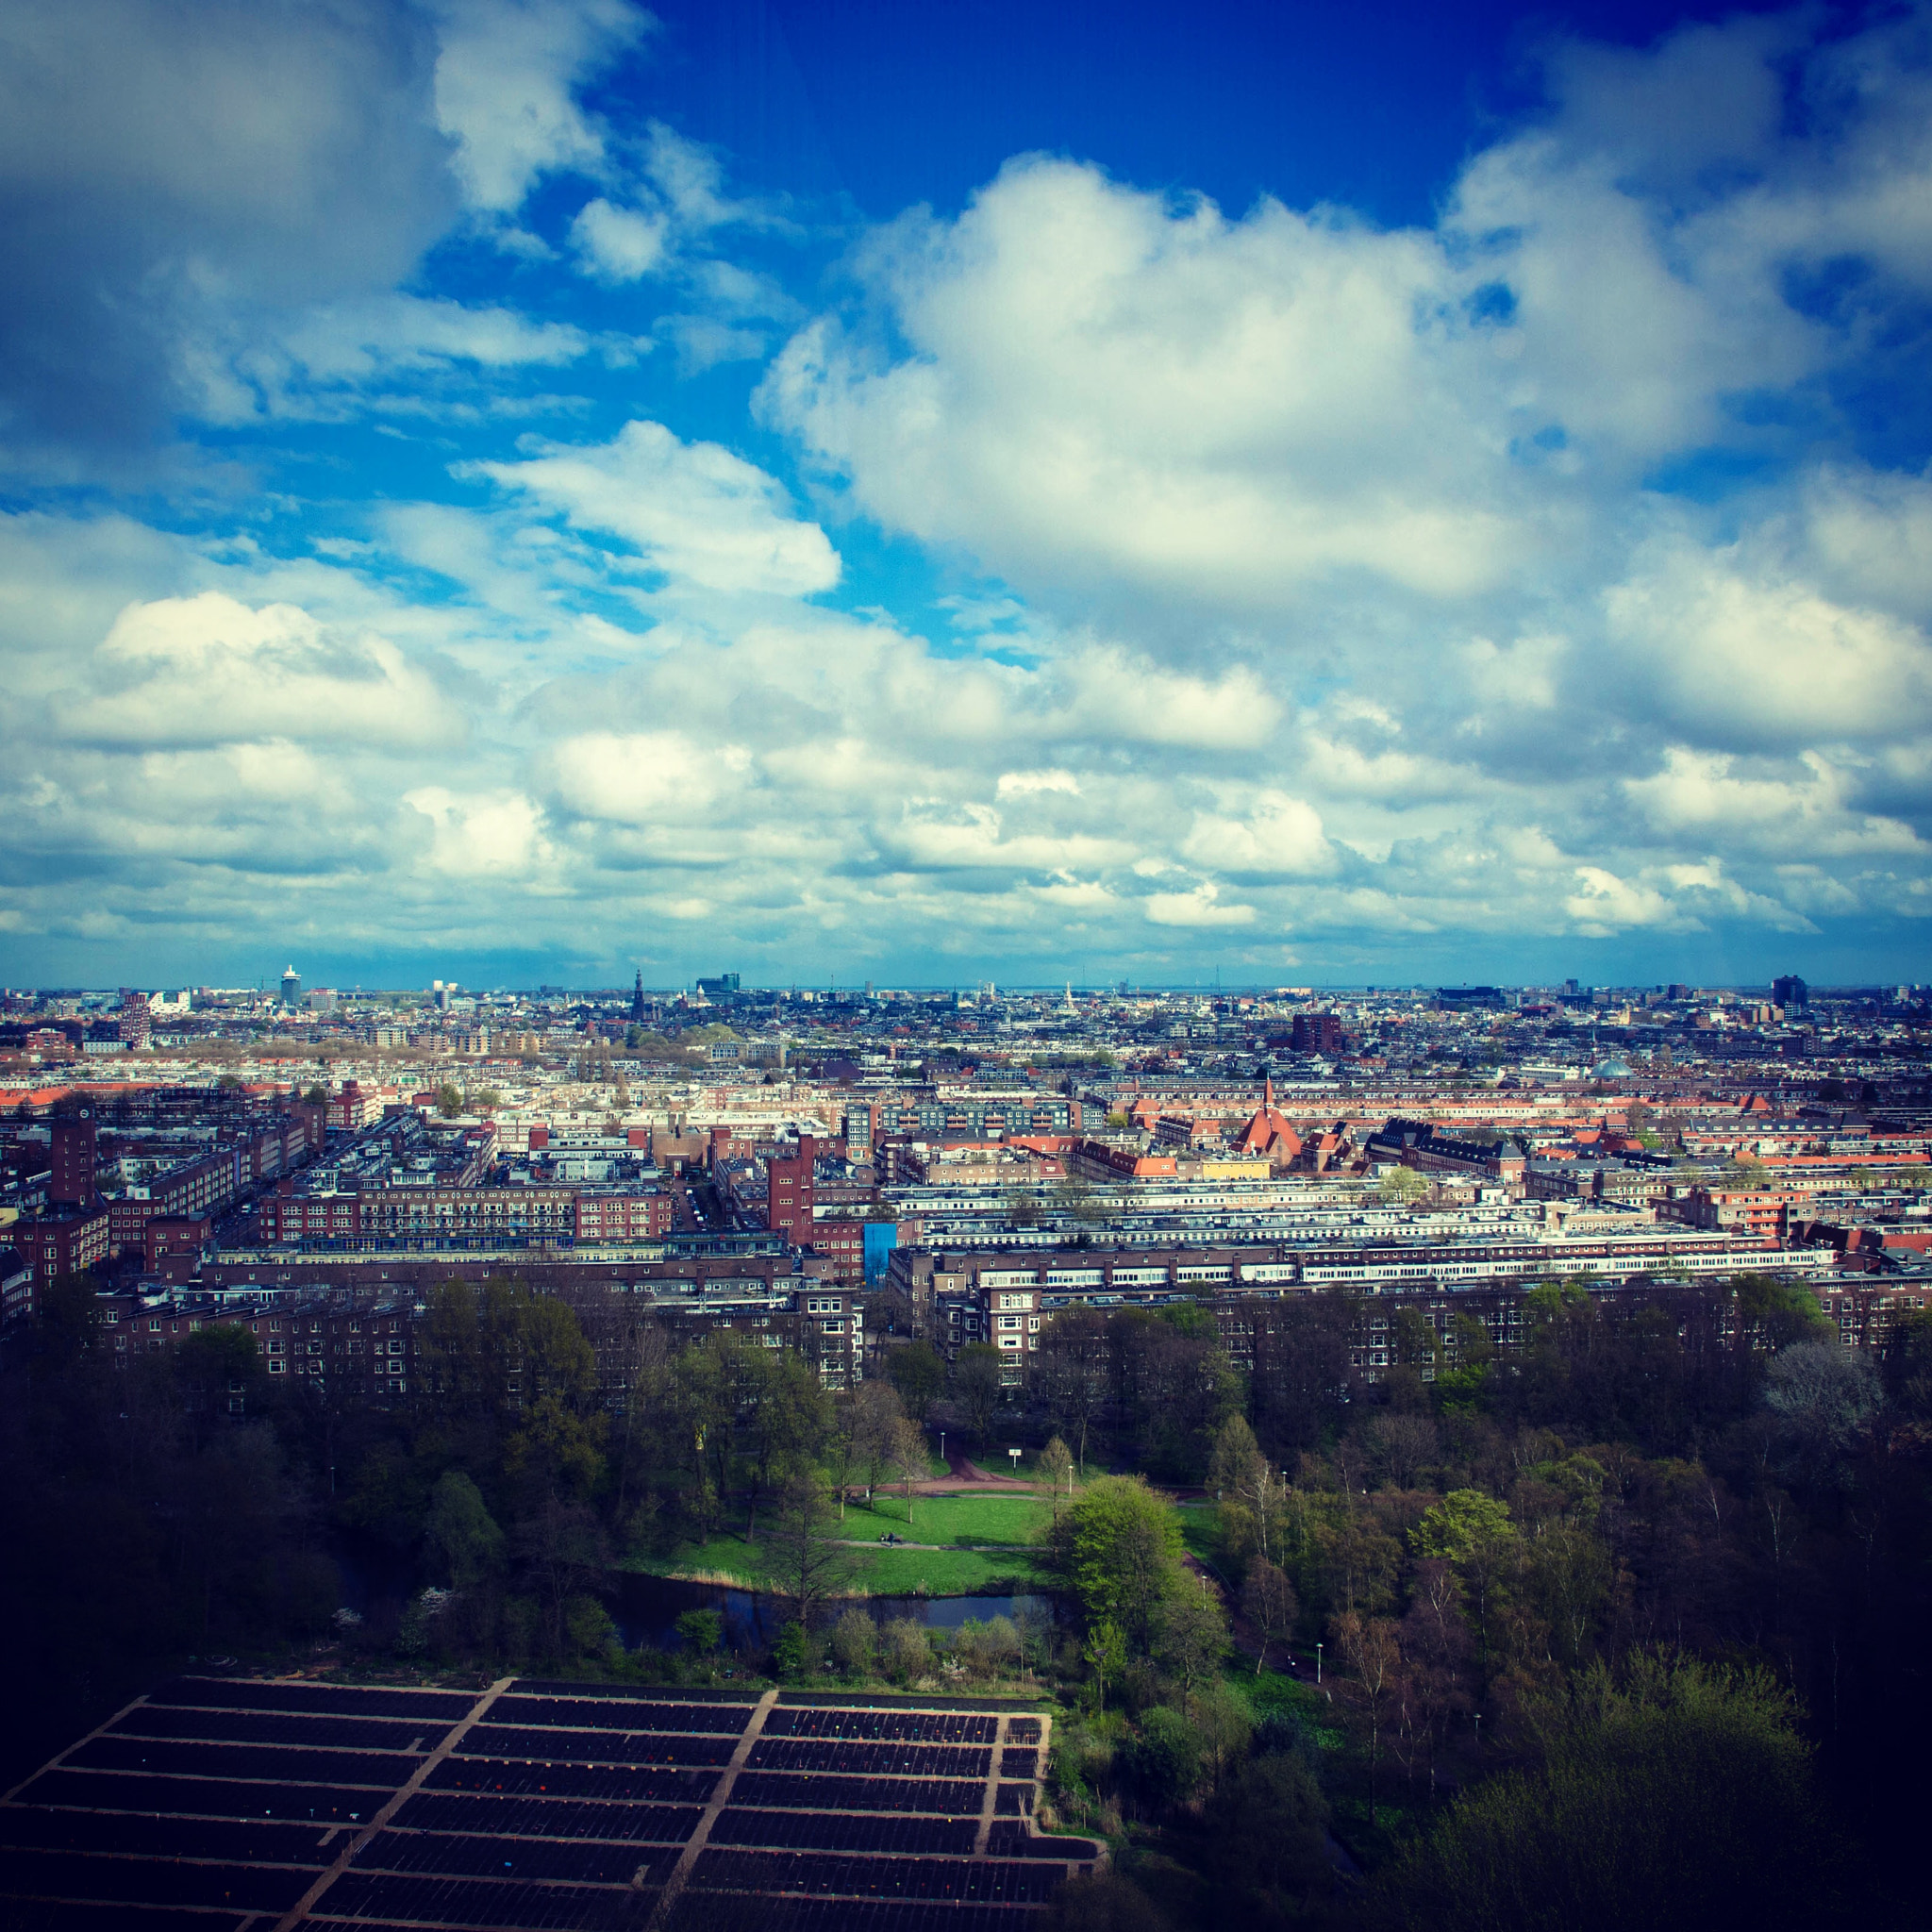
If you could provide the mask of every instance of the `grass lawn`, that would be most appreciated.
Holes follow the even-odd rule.
[[[1217,1524],[1218,1506],[1210,1501],[1192,1501],[1176,1505],[1175,1509],[1181,1523],[1184,1546],[1188,1553],[1212,1566],[1218,1563],[1219,1556],[1219,1540]]]
[[[853,1594],[888,1595],[947,1595],[1032,1591],[1041,1586],[1024,1551],[919,1550],[862,1544],[843,1552],[850,1567],[843,1589]],[[741,1588],[771,1589],[774,1581],[764,1545],[746,1542],[741,1535],[722,1534],[700,1543],[680,1545],[660,1557],[641,1561],[633,1567],[653,1574],[727,1578]],[[880,1533],[865,1512],[848,1510],[847,1532],[857,1537]]]
[[[1023,1491],[953,1495],[914,1495],[908,1526],[907,1497],[881,1490],[870,1507],[859,1501],[847,1504],[843,1534],[849,1537],[875,1537],[890,1530],[924,1543],[1030,1543],[1049,1523],[1050,1506]]]

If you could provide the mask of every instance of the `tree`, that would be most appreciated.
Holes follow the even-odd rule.
[[[945,1370],[941,1358],[929,1343],[916,1341],[904,1347],[891,1349],[887,1359],[887,1375],[913,1421],[924,1426],[932,1404],[944,1387]]]
[[[922,1430],[908,1418],[902,1416],[892,1422],[890,1428],[890,1464],[903,1479],[908,1508],[908,1524],[910,1528],[914,1519],[914,1484],[927,1477],[929,1465],[926,1441]]]
[[[1079,1307],[1050,1318],[1042,1330],[1032,1366],[1036,1391],[1056,1429],[1072,1438],[1072,1445],[1084,1471],[1089,1429],[1106,1399],[1110,1351],[1106,1320],[1098,1311]]]
[[[1408,1207],[1428,1191],[1428,1184],[1417,1171],[1405,1165],[1390,1167],[1380,1177],[1377,1186],[1378,1196],[1385,1206]]]
[[[1208,1857],[1205,1859],[1213,1908],[1207,1922],[1233,1926],[1292,1924],[1294,1907],[1333,1882],[1326,1843],[1327,1805],[1306,1763],[1297,1756],[1270,1751],[1250,1759],[1217,1788],[1205,1815]]]
[[[1171,1586],[1159,1610],[1155,1654],[1162,1669],[1180,1681],[1185,1695],[1191,1696],[1197,1683],[1210,1675],[1218,1667],[1228,1647],[1225,1617],[1219,1598],[1202,1576],[1182,1572]]]
[[[822,1482],[802,1472],[790,1478],[778,1495],[768,1524],[765,1544],[775,1587],[793,1606],[799,1624],[808,1632],[824,1602],[846,1580],[852,1567],[852,1553],[833,1536],[834,1518]]]
[[[462,1095],[456,1084],[449,1081],[442,1081],[437,1091],[437,1105],[439,1113],[444,1118],[457,1118],[465,1111]]]
[[[1054,1516],[1058,1517],[1061,1503],[1062,1488],[1071,1500],[1074,1476],[1074,1466],[1073,1455],[1062,1439],[1055,1434],[1041,1451],[1036,1465],[1040,1475],[1046,1482]]]
[[[1255,1627],[1259,1638],[1256,1660],[1256,1675],[1262,1672],[1269,1642],[1278,1634],[1285,1636],[1291,1630],[1299,1615],[1299,1601],[1288,1574],[1265,1557],[1257,1557],[1249,1567],[1241,1595],[1241,1611]]]
[[[1000,1405],[1002,1391],[1002,1365],[1001,1351],[988,1343],[969,1343],[960,1350],[953,1371],[954,1395],[976,1441],[984,1449],[991,1440],[993,1418]]]
[[[1103,1620],[1092,1628],[1082,1650],[1082,1658],[1093,1673],[1096,1686],[1096,1702],[1099,1707],[1105,1708],[1107,1679],[1118,1675],[1125,1669],[1128,1655],[1126,1636],[1120,1626],[1110,1621]]]
[[[1403,1664],[1398,1626],[1392,1620],[1346,1612],[1333,1622],[1330,1634],[1352,1677],[1351,1695],[1367,1720],[1369,1738],[1369,1814],[1371,1828],[1374,1825],[1381,1742],[1389,1707],[1397,1692]]]
[[[908,1421],[899,1397],[891,1387],[874,1380],[862,1383],[854,1396],[849,1409],[853,1464],[862,1472],[869,1498],[893,1466],[901,1426]]]
[[[1113,1623],[1123,1629],[1142,1656],[1148,1651],[1163,1606],[1182,1581],[1180,1524],[1175,1510],[1137,1476],[1101,1476],[1084,1490],[1048,1533],[1048,1561],[1078,1598],[1089,1624]]]
[[[1600,1663],[1584,1672],[1565,1691],[1532,1703],[1525,1713],[1529,1767],[1487,1779],[1464,1794],[1433,1831],[1401,1850],[1374,1884],[1382,1918],[1419,1932],[1536,1932],[1557,1924],[1570,1932],[1619,1932],[1630,1926],[1738,1924],[1790,1932],[1833,1921],[1840,1856],[1814,1786],[1810,1752],[1797,1732],[1793,1700],[1768,1673],[1639,1653],[1619,1677]]]
[[[504,1533],[489,1512],[483,1497],[473,1479],[460,1470],[450,1470],[440,1478],[432,1491],[424,1537],[453,1588],[458,1591],[472,1590],[500,1567],[504,1551]]]

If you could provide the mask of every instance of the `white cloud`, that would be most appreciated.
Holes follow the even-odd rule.
[[[435,72],[435,108],[438,125],[456,143],[458,173],[471,206],[498,216],[514,213],[541,174],[568,167],[595,175],[606,162],[606,132],[574,98],[576,85],[642,37],[652,25],[650,15],[622,0],[434,0],[441,34]]]
[[[291,605],[272,604],[256,609],[213,591],[135,605],[122,612],[96,652],[89,690],[61,700],[57,712],[66,734],[91,742],[134,745],[219,744],[263,738],[420,744],[448,736],[455,721],[431,679],[387,640],[373,633],[337,630]]]
[[[1182,927],[1241,926],[1255,923],[1257,911],[1251,905],[1220,903],[1218,885],[1211,881],[1202,883],[1187,892],[1153,893],[1144,900],[1145,917],[1156,924]]]
[[[675,580],[715,591],[806,596],[833,587],[840,577],[840,559],[819,525],[791,516],[782,487],[767,474],[713,442],[684,443],[660,424],[636,420],[607,445],[571,447],[549,444],[521,462],[476,464],[476,471],[561,514],[575,528],[609,533],[636,545],[646,566]]]
[[[688,823],[707,816],[723,797],[741,788],[751,768],[750,753],[739,746],[706,747],[680,730],[629,734],[593,731],[558,743],[550,760],[552,792],[562,809],[577,816],[636,826]]]
[[[1049,792],[1078,795],[1081,790],[1078,778],[1062,769],[1032,771],[1012,771],[1002,774],[998,779],[997,793],[1002,798]]]
[[[1200,813],[1181,848],[1185,855],[1199,865],[1224,873],[1259,877],[1282,877],[1316,874],[1332,869],[1336,859],[1325,837],[1320,814],[1305,801],[1276,791],[1264,791],[1254,801],[1251,810],[1240,817]]]
[[[1639,574],[1606,592],[1607,635],[1672,723],[1698,731],[1706,743],[1749,746],[1911,737],[1924,731],[1932,699],[1932,650],[1920,631],[1882,611],[1837,604],[1802,579],[1757,567],[1736,551],[1715,554],[1676,542],[1645,558]]]
[[[434,829],[427,863],[439,874],[466,878],[522,876],[553,863],[555,858],[543,835],[541,811],[528,797],[517,792],[464,796],[439,786],[426,786],[404,793],[404,803],[429,820]]]
[[[574,220],[571,232],[573,243],[603,279],[619,283],[638,280],[657,268],[665,257],[668,225],[663,215],[620,207],[600,196],[585,205]]]
[[[1429,595],[1459,595],[1491,582],[1522,554],[1522,541],[1491,507],[1499,467],[1494,442],[1470,418],[1489,390],[1446,317],[1457,278],[1435,241],[1263,204],[1235,223],[1203,201],[1182,207],[1108,181],[1094,168],[1033,158],[1010,164],[954,225],[909,217],[859,261],[867,292],[910,346],[906,358],[881,365],[829,322],[806,329],[780,358],[765,390],[766,406],[846,475],[868,509],[920,537],[964,543],[1002,575],[1046,588],[1108,579],[1237,610],[1270,606],[1313,578],[1357,571]]]

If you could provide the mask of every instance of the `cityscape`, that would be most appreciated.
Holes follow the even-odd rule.
[[[1925,1919],[1918,1834],[1932,1694],[1932,0],[1558,0],[1338,8],[1272,0],[0,0],[0,1932],[1908,1932]]]

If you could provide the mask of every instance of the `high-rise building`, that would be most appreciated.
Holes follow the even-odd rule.
[[[285,971],[280,982],[280,994],[283,1008],[292,1009],[299,1007],[301,998],[301,976],[291,964]]]
[[[1778,976],[1774,982],[1774,993],[1776,1004],[1788,1009],[1808,1008],[1808,989],[1803,978],[1793,974]]]
[[[88,1208],[94,1204],[96,1185],[96,1125],[90,1109],[72,1117],[55,1120],[51,1128],[51,1172],[47,1194],[51,1206]]]

